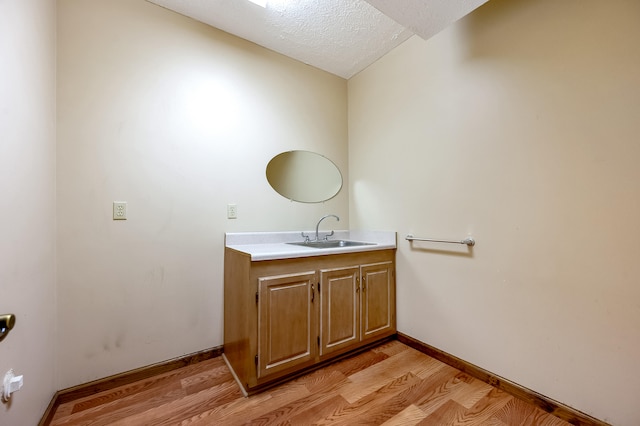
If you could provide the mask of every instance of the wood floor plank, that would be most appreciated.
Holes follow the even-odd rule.
[[[112,408],[116,405],[125,405],[137,395],[141,395],[142,398],[146,398],[147,394],[151,392],[155,394],[165,392],[169,392],[173,390],[181,390],[180,384],[170,380],[163,381],[161,379],[152,383],[135,383],[131,385],[126,385],[115,389],[109,392],[104,392],[92,398],[86,398],[82,401],[75,403],[70,403],[72,406],[71,414],[74,414],[97,407],[105,406],[109,403]]]
[[[448,372],[452,368],[439,361],[434,359],[429,359],[431,360],[426,360],[415,367],[411,370],[414,374],[422,379],[428,379],[437,373],[443,370]]]
[[[389,419],[381,424],[384,426],[412,426],[417,424],[424,419],[426,415],[421,409],[416,406],[412,404],[399,413]]]
[[[180,399],[186,395],[183,389],[178,385],[173,383],[157,388],[150,387],[144,392],[136,392],[130,395],[115,400],[111,399],[104,404],[73,413],[52,423],[53,426],[78,426],[91,424],[95,426],[109,424],[115,421],[128,416],[133,412],[139,409],[140,403],[149,408],[158,407],[176,400]]]
[[[214,408],[208,409],[204,409],[199,413],[184,420],[179,424],[188,426],[198,425],[227,424],[225,422],[231,422],[235,419],[240,419],[244,421],[252,416],[258,416],[265,411],[261,406],[268,406],[275,407],[279,404],[284,404],[294,400],[301,395],[308,395],[308,392],[304,386],[298,383],[290,382],[279,387],[274,390],[269,390],[247,397],[240,397],[228,402],[219,402]]]
[[[280,423],[303,424],[305,419],[314,419],[325,411],[327,406],[331,407],[333,403],[338,407],[348,404],[340,395],[336,395],[331,390],[348,380],[346,377],[342,376],[342,379],[337,382],[334,381],[332,386],[326,387],[324,391],[318,391],[312,392],[287,404],[281,405],[273,410],[250,420],[252,424],[262,424],[266,425]],[[307,381],[302,381],[309,390],[308,384],[313,386],[316,381],[314,380],[309,383],[304,383]],[[333,372],[329,375],[339,378],[341,374],[337,372]],[[297,420],[290,420],[291,418],[295,418]]]
[[[411,403],[416,405],[427,414],[429,414],[434,411],[451,398],[452,393],[465,382],[460,377],[464,375],[457,370],[450,367],[446,366],[433,375],[426,379],[423,379],[419,385],[411,389],[405,394],[398,396],[405,398]]]
[[[339,371],[346,376],[350,376],[382,361],[389,358],[389,356],[383,352],[368,351],[339,361],[326,367],[327,369]]]
[[[347,401],[339,395],[333,395],[332,397],[319,403],[321,404],[314,405],[294,416],[290,418],[290,421],[286,424],[295,425],[320,425],[324,423],[318,421],[318,419],[334,418],[346,409],[350,405]]]
[[[180,381],[182,387],[185,391],[187,395],[190,395],[223,383],[229,380],[229,371],[227,365],[221,365],[203,373],[194,375],[184,378]]]
[[[101,406],[115,401],[115,404],[111,404],[110,409],[116,409],[136,399],[133,396],[137,394],[141,394],[140,399],[148,398],[149,391],[154,394],[159,393],[160,389],[166,387],[171,390],[179,388],[180,384],[176,383],[176,379],[191,376],[198,376],[212,369],[220,366],[224,367],[224,362],[219,358],[207,360],[190,366],[158,375],[152,379],[138,381],[138,382],[117,387],[109,391],[105,391],[98,394],[79,399],[70,403],[73,406],[72,413],[76,413],[91,408]],[[228,370],[224,373],[228,375]]]
[[[245,425],[329,425],[333,426],[382,425],[535,426],[568,426],[566,422],[435,359],[397,341],[391,341],[249,397],[244,397],[222,358],[212,359],[62,404],[53,413],[51,425],[174,426]]]
[[[403,344],[396,340],[392,340],[381,345],[373,349],[374,352],[378,352],[386,354],[388,356],[392,356],[396,355],[401,352],[411,349],[411,348]]]
[[[492,416],[493,417],[503,422],[507,421],[516,423],[523,426],[529,424],[527,421],[536,410],[536,408],[518,399],[514,398]]]
[[[500,389],[493,388],[486,396],[482,398],[474,405],[470,409],[466,409],[456,420],[452,425],[482,425],[498,411],[513,399],[515,398]]]
[[[485,383],[474,379],[469,383],[462,384],[457,392],[451,396],[452,399],[468,409],[472,407],[483,398],[491,391],[492,387]]]
[[[551,414],[547,413],[536,407],[535,406],[534,412],[524,421],[523,426],[566,426],[567,422]],[[504,421],[510,421],[509,419]]]
[[[296,379],[298,382],[304,384],[308,391],[312,394],[319,394],[323,393],[336,392],[338,388],[348,383],[348,378],[339,371],[326,369],[321,369]]]
[[[364,413],[366,421],[365,424],[379,424],[383,423],[404,410],[411,405],[417,405],[427,394],[431,398],[437,399],[441,397],[442,401],[449,401],[446,395],[449,390],[440,388],[441,381],[446,377],[455,376],[458,371],[451,368],[443,368],[440,372],[427,379],[421,379],[417,377],[405,386],[397,388],[394,395],[383,403],[375,405]],[[349,425],[346,421],[344,424]]]
[[[383,409],[390,414],[390,417],[400,412],[409,405],[402,400],[400,403],[390,403],[390,401],[395,399],[397,395],[403,392],[407,389],[420,382],[420,379],[410,373],[408,373],[388,383],[374,392],[360,399],[356,402],[326,418],[321,419],[320,424],[330,424],[335,426],[356,424],[360,422],[364,424],[371,424],[371,418],[375,416],[374,410],[378,409]]]
[[[250,415],[250,409],[251,405],[269,404],[273,402],[269,391],[264,392],[247,398],[245,397],[239,398],[227,403],[222,403],[214,408],[203,410],[199,413],[189,418],[182,420],[179,424],[182,426],[198,426],[224,424],[225,421],[230,421],[235,418],[241,418],[246,422],[245,413]]]
[[[385,385],[385,384],[394,380],[404,375],[414,367],[421,369],[415,366],[417,365],[421,367],[424,360],[424,355],[413,349],[401,352],[382,361],[360,372],[348,376],[351,383],[343,387],[339,392],[348,402],[352,403]]]
[[[288,382],[272,390],[265,391],[263,394],[253,395],[249,397],[234,400],[229,403],[216,406],[212,408],[207,407],[200,411],[206,411],[211,410],[211,412],[207,412],[205,417],[213,424],[222,424],[230,426],[245,424],[248,420],[257,418],[271,411],[275,408],[290,404],[300,398],[308,396],[310,394],[306,387],[302,384],[297,382]],[[189,418],[193,419],[196,418],[200,412]]]
[[[162,409],[150,409],[137,413],[131,413],[131,415],[109,424],[113,426],[140,425],[168,426],[178,424],[183,420],[192,417],[203,410],[209,409],[219,405],[219,401],[230,400],[235,400],[241,395],[234,382],[226,382],[222,384],[211,388],[173,401],[163,406]]]
[[[447,426],[457,424],[459,419],[463,416],[467,409],[455,401],[451,400],[447,400],[429,415],[422,420],[418,425],[423,426],[431,426],[435,425],[442,426]]]
[[[73,410],[73,403],[69,403],[58,406],[58,407],[52,417],[50,425],[54,425],[62,419],[67,417],[71,415]]]
[[[509,424],[505,423],[498,419],[494,417],[490,417],[486,424],[482,426],[510,426]]]
[[[470,377],[464,373],[459,372],[445,380],[436,380],[434,384],[430,387],[425,389],[419,400],[416,400],[415,404],[420,407],[425,414],[429,415],[437,410],[443,405],[450,400],[456,402],[464,407],[464,405],[460,404],[456,399],[460,400],[462,395],[468,395],[469,391],[467,387]]]
[[[187,395],[180,382],[181,378],[202,374],[213,368],[225,364],[218,359],[213,359],[159,375],[152,379],[143,380],[130,384],[121,386],[109,391],[105,391],[90,397],[85,397],[80,400],[64,404],[74,406],[71,414],[64,419],[54,417],[51,425],[61,425],[106,424],[129,416],[132,411],[138,410],[142,403],[146,409],[152,409]],[[230,374],[226,369],[226,375]]]

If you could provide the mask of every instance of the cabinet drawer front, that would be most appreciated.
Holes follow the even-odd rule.
[[[257,377],[260,378],[313,360],[316,355],[315,335],[316,325],[315,294],[316,272],[306,272],[304,273],[273,277],[263,277],[258,280],[259,289],[258,318],[258,354]]]

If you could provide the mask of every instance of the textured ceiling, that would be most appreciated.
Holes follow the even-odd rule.
[[[415,33],[427,39],[488,0],[269,0],[266,9],[245,0],[147,0],[156,4],[318,68],[348,79],[381,57]]]
[[[452,23],[473,11],[478,7],[487,2],[489,0],[404,0],[400,1],[396,0],[365,0],[370,4],[394,20],[401,23],[406,27],[424,39],[428,39],[442,30]]]

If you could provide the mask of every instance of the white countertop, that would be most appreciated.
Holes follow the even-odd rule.
[[[299,231],[281,232],[225,233],[225,246],[250,255],[252,261],[284,259],[356,252],[390,249],[396,249],[396,231],[335,231],[333,236],[329,237],[329,240],[346,240],[373,243],[369,245],[350,247],[323,248],[321,249],[288,244],[288,242],[301,242],[305,240]],[[315,231],[304,231],[305,235],[315,236]],[[321,238],[328,232],[324,231],[320,233]]]

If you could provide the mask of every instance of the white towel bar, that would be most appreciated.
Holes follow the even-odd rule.
[[[475,241],[472,237],[468,237],[463,240],[446,240],[434,239],[418,238],[411,235],[407,235],[405,239],[411,242],[416,241],[436,242],[443,243],[447,243],[464,244],[468,246],[475,246]]]

